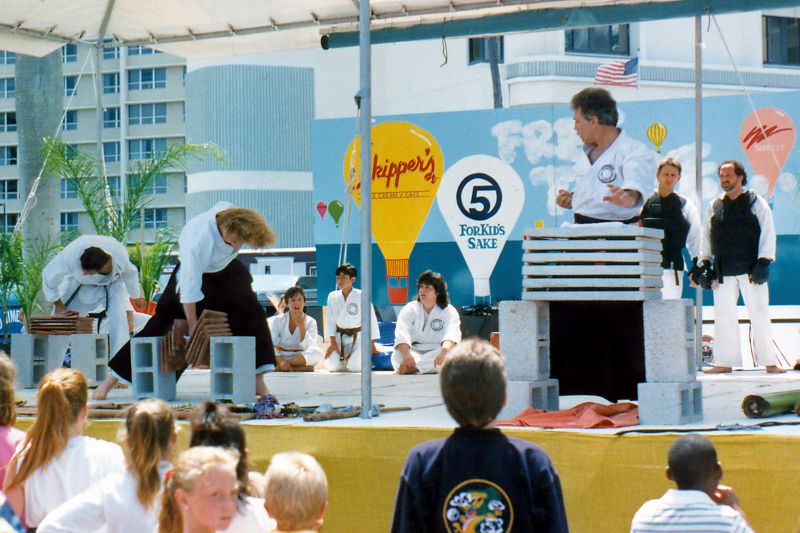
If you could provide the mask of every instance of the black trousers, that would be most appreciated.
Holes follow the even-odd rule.
[[[204,309],[227,312],[230,328],[234,336],[255,336],[256,362],[256,369],[268,365],[275,365],[275,353],[264,311],[251,287],[252,278],[246,267],[239,260],[233,260],[222,271],[203,274],[202,287],[204,299],[196,304],[198,318]],[[176,274],[181,265],[178,264],[170,277],[167,285],[157,304],[155,313],[136,337],[165,336],[175,319],[185,319],[185,315],[176,290]],[[126,343],[109,362],[109,367],[122,379],[130,382],[132,377],[130,343]]]

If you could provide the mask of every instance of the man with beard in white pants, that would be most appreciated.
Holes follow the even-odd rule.
[[[361,326],[361,290],[353,287],[357,276],[357,270],[353,265],[346,263],[336,268],[336,278],[337,290],[333,291],[327,296],[326,333],[329,338],[330,344],[325,354],[325,365],[330,372],[350,371],[357,372],[361,370],[360,338]],[[374,341],[380,337],[379,327],[374,307],[370,304],[371,321],[372,353],[378,352],[374,346]]]
[[[414,300],[405,305],[398,315],[395,333],[395,351],[391,359],[393,367],[399,374],[436,373],[444,362],[447,354],[461,339],[460,318],[457,311],[449,302],[445,281],[441,274],[427,270],[420,275],[417,281],[418,296]]]
[[[746,190],[747,175],[741,161],[729,160],[721,163],[717,170],[724,194],[712,201],[708,208],[706,229],[701,248],[701,259],[699,271],[692,281],[713,289],[715,314],[714,343],[714,361],[717,366],[705,371],[710,374],[732,372],[732,367],[742,365],[737,308],[740,291],[750,318],[754,348],[755,364],[764,364],[768,373],[780,373],[786,371],[779,366],[773,346],[769,308],[769,292],[767,283],[770,263],[776,259],[776,231],[772,212],[766,200],[751,190]]]

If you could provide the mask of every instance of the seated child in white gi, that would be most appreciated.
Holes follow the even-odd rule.
[[[276,368],[281,371],[288,371],[293,367],[313,366],[320,362],[323,356],[316,320],[304,312],[306,299],[302,288],[295,286],[288,289],[282,299],[287,303],[284,312],[280,312],[268,319],[272,340],[276,355]]]
[[[447,352],[461,340],[460,318],[456,309],[450,304],[444,279],[441,274],[427,270],[420,275],[417,281],[418,294],[415,299],[404,306],[398,316],[395,332],[395,351],[392,357],[392,365],[399,374],[427,373],[435,373],[444,362]]]
[[[345,263],[336,268],[336,282],[338,290],[330,292],[327,301],[326,333],[329,337],[330,345],[325,354],[327,368],[331,371],[361,371],[360,339],[361,323],[361,290],[353,287],[356,280],[357,270],[353,265]],[[380,337],[379,328],[373,305],[370,305],[371,319],[371,326],[372,352],[377,353],[373,342]]]
[[[265,507],[268,513],[277,523],[276,533],[311,533],[321,530],[323,523],[323,517],[327,507],[328,486],[324,470],[312,456],[298,452],[287,452],[274,455],[266,472],[265,487]]]

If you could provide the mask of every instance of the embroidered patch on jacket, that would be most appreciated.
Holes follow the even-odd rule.
[[[614,166],[609,164],[607,164],[600,168],[597,174],[597,178],[601,183],[607,184],[613,182],[616,178],[616,172]]]
[[[459,484],[452,490],[444,502],[443,513],[443,519],[448,533],[510,533],[513,523],[514,511],[509,498],[503,489],[494,483],[481,479],[470,479]]]
[[[433,331],[441,331],[444,327],[444,323],[442,319],[436,318],[431,321],[430,326]]]
[[[358,314],[359,312],[359,305],[355,303],[348,303],[346,306],[346,311],[348,315],[354,316]]]

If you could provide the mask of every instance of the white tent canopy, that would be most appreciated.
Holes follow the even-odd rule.
[[[43,56],[67,42],[96,42],[101,39],[115,41],[120,44],[143,44],[181,57],[218,57],[302,48],[319,47],[323,39],[335,46],[357,45],[359,0],[237,0],[228,2],[215,0],[4,0],[0,12],[0,48],[26,54]],[[796,5],[795,0],[435,0],[371,0],[373,43],[453,36],[473,35],[668,18]]]

